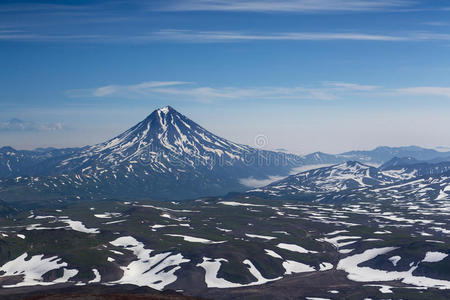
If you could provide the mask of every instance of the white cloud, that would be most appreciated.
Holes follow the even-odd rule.
[[[93,95],[97,97],[102,97],[106,96],[111,95],[117,92],[117,88],[114,86],[105,86],[97,88],[93,91]]]
[[[312,89],[301,87],[271,87],[249,88],[226,87],[222,88],[208,87],[200,87],[196,88],[183,88],[181,89],[175,88],[156,89],[153,91],[161,94],[187,96],[201,101],[205,101],[217,99],[250,99],[248,98],[257,99],[307,99],[328,100],[332,100],[336,98],[334,95],[324,90],[316,89]]]
[[[67,94],[71,97],[106,97],[110,96],[119,97],[128,97],[134,95],[144,95],[148,94],[152,92],[154,88],[161,87],[170,86],[190,84],[188,82],[174,81],[149,81],[143,83],[128,85],[110,85],[102,86],[97,88],[89,89],[75,89],[67,91]]]
[[[18,132],[19,131],[55,131],[64,129],[64,126],[60,123],[40,123],[25,121],[15,118],[10,120],[2,123],[0,123],[0,131]]]
[[[239,179],[239,182],[243,185],[250,188],[256,188],[265,186],[271,183],[282,179],[286,177],[278,176],[269,176],[268,178],[264,179],[257,179],[253,177]]]
[[[450,98],[450,87],[440,87],[425,86],[421,87],[413,87],[403,88],[395,90],[396,92],[401,94],[418,95],[433,96],[448,97]]]
[[[416,1],[392,0],[232,0],[196,0],[174,1],[167,0],[165,5],[160,8],[161,10],[172,11],[224,11],[263,12],[307,13],[353,11],[353,12],[368,11],[374,11],[407,7],[414,5]]]

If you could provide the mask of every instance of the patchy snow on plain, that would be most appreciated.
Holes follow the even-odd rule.
[[[311,272],[316,271],[314,268],[308,265],[298,262],[290,260],[287,260],[283,262],[282,265],[285,270],[285,275],[288,275],[296,273]]]
[[[372,259],[379,255],[385,254],[394,250],[398,248],[394,247],[385,247],[383,248],[379,248],[371,249],[367,250],[360,254],[356,254],[345,258],[339,261],[337,266],[337,270],[342,270],[348,273],[348,277],[350,280],[362,282],[381,281],[398,280],[408,275],[410,271],[406,272],[391,272],[380,270],[373,269],[369,267],[359,267],[358,265],[364,262]]]
[[[26,227],[26,230],[30,231],[33,230],[48,230],[65,229],[70,227],[44,227],[40,225],[42,224],[31,224]]]
[[[99,283],[101,280],[101,276],[98,270],[96,269],[91,270],[93,271],[94,275],[94,279],[91,280],[87,283]]]
[[[124,272],[121,279],[112,283],[125,284],[131,284],[139,286],[147,286],[159,290],[163,290],[165,286],[176,281],[177,277],[174,273],[181,268],[180,264],[191,261],[189,259],[185,259],[181,254],[172,254],[169,252],[157,254],[153,256],[149,255],[154,251],[149,249],[145,249],[143,243],[139,242],[134,238],[130,236],[125,236],[109,242],[114,246],[123,248],[132,251],[137,258],[138,259],[121,268]]]
[[[364,285],[366,286],[379,287],[379,291],[384,294],[389,293],[393,293],[393,291],[391,290],[393,287],[385,285]]]
[[[217,275],[220,269],[222,262],[227,262],[227,260],[221,258],[217,259],[213,259],[205,257],[203,257],[203,262],[196,266],[201,267],[205,270],[205,282],[208,288],[232,288],[244,286],[242,284],[234,283],[226,280],[222,278],[218,278]]]
[[[317,253],[319,252],[315,251],[308,250],[300,246],[294,244],[280,243],[276,246],[279,248],[287,250],[294,252],[303,253]]]
[[[393,256],[391,257],[387,260],[392,261],[390,262],[394,265],[392,266],[396,266],[399,260],[400,262],[401,258],[400,256]]]
[[[425,258],[421,261],[424,262],[428,262],[432,263],[433,262],[437,262],[441,261],[447,257],[449,255],[441,252],[434,252],[430,251],[426,253]]]
[[[0,268],[0,272],[4,272],[4,274],[0,276],[0,278],[11,276],[23,276],[22,281],[16,284],[1,286],[7,288],[20,287],[38,285],[51,285],[57,283],[67,282],[71,277],[75,276],[79,271],[75,270],[64,269],[64,275],[52,282],[45,282],[42,276],[49,271],[56,270],[67,266],[67,263],[63,262],[56,255],[48,258],[44,258],[44,255],[37,255],[30,257],[26,252],[15,259],[6,263]]]
[[[215,228],[218,229],[220,231],[228,233],[228,232],[232,232],[232,230],[222,228],[218,227]]]
[[[359,264],[372,259],[379,255],[386,254],[398,248],[396,247],[385,247],[383,248],[378,248],[366,250],[362,253],[347,257],[339,261],[337,266],[337,270],[342,270],[348,273],[347,277],[351,280],[360,282],[391,281],[399,280],[406,284],[422,287],[446,289],[450,289],[450,281],[435,279],[422,276],[416,276],[412,273],[417,269],[418,265],[410,264],[411,268],[407,271],[389,271],[374,269],[367,267],[359,267]],[[434,254],[429,256],[432,261],[435,257],[437,260],[437,255]]]
[[[227,242],[225,241],[212,241],[207,239],[195,237],[183,235],[175,234],[166,234],[164,235],[175,237],[181,237],[185,241],[193,243],[212,244],[219,244]]]
[[[272,279],[268,279],[262,276],[262,275],[259,271],[253,264],[250,260],[247,259],[243,261],[244,264],[248,266],[249,272],[258,280],[255,282],[250,283],[250,285],[259,285],[264,284],[268,282],[277,280],[283,278],[281,277],[274,278]]]
[[[350,253],[355,249],[339,249],[338,252],[342,254],[346,254]]]
[[[182,222],[186,220],[187,219],[183,217],[179,218],[173,216],[168,213],[164,213],[160,215],[161,217],[166,218],[180,222]]]
[[[79,271],[75,269],[70,269],[64,268],[62,277],[59,278],[53,281],[52,283],[56,284],[57,283],[65,283],[69,281],[69,279],[77,275]]]
[[[268,236],[259,235],[251,234],[246,234],[248,233],[244,234],[248,237],[253,238],[263,239],[267,240],[271,240],[276,239],[276,237]]]
[[[359,236],[336,236],[332,238],[321,238],[316,240],[323,242],[327,242],[331,244],[336,248],[338,249],[345,246],[350,245],[356,242],[356,240],[361,239],[361,237]],[[344,242],[340,242],[344,240],[349,240],[351,241]]]
[[[94,214],[94,217],[99,218],[107,219],[115,217],[119,217],[123,215],[120,213],[113,213],[109,212],[105,212],[102,214]]]
[[[267,255],[274,257],[274,258],[283,259],[281,256],[274,251],[269,249],[264,249]]]
[[[75,221],[68,219],[62,219],[58,221],[60,221],[66,223],[72,230],[81,232],[86,233],[99,233],[99,229],[97,228],[87,228],[83,223],[79,221]]]
[[[335,235],[341,233],[345,233],[349,231],[347,230],[338,230],[331,232],[324,235],[330,236]]]
[[[26,227],[26,230],[30,231],[31,230],[47,230],[66,229],[72,229],[72,230],[81,232],[86,233],[98,233],[100,232],[98,228],[88,228],[80,221],[75,221],[71,220],[66,217],[61,217],[56,219],[57,222],[65,223],[69,226],[46,227],[40,225],[42,224],[31,224]]]
[[[333,269],[333,264],[326,262],[322,262],[319,266],[319,271],[326,271],[332,269]]]
[[[263,277],[259,270],[255,267],[251,261],[247,259],[242,262],[247,266],[249,271],[256,279],[256,281],[246,284],[233,283],[222,278],[218,278],[217,275],[220,269],[222,262],[229,262],[225,259],[221,258],[216,259],[212,259],[207,257],[203,257],[203,262],[196,266],[201,267],[205,270],[205,282],[208,288],[232,288],[250,286],[261,285],[271,281],[279,280],[283,277],[279,277],[270,279]]]
[[[237,206],[254,207],[266,207],[266,205],[259,205],[255,204],[243,203],[232,201],[221,201],[217,203],[229,206]]]

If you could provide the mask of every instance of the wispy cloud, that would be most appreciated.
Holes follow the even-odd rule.
[[[144,83],[128,85],[108,85],[90,89],[80,89],[70,90],[67,92],[70,97],[83,98],[104,98],[108,97],[121,98],[138,98],[156,96],[166,97],[171,96],[175,96],[184,99],[205,102],[210,102],[216,100],[250,99],[271,100],[285,100],[289,99],[296,100],[306,99],[317,100],[333,100],[349,93],[360,93],[372,91],[379,87],[371,85],[362,85],[354,83],[334,82],[325,82],[312,87],[298,86],[277,86],[255,87],[225,87],[199,86],[194,83],[179,81],[150,81]]]
[[[149,81],[143,83],[128,85],[108,85],[95,88],[91,89],[75,89],[67,91],[67,94],[71,97],[108,97],[112,96],[117,97],[127,97],[139,95],[147,95],[153,93],[155,88],[158,88],[170,86],[185,85],[189,84],[189,82],[175,81]]]
[[[358,41],[391,42],[414,42],[437,41],[450,41],[450,33],[439,33],[427,31],[413,31],[403,32],[396,35],[390,34],[379,34],[355,32],[284,32],[262,33],[252,33],[237,31],[204,31],[165,29],[153,33],[149,35],[129,37],[130,40],[141,41],[153,41],[158,40],[191,43],[237,42],[262,41]]]
[[[178,81],[149,81],[144,83],[125,85],[107,85],[89,89],[75,89],[67,91],[67,96],[75,98],[110,98],[139,99],[153,97],[167,98],[172,97],[189,101],[210,102],[224,100],[317,100],[326,101],[342,99],[351,96],[372,96],[376,95],[380,96],[411,95],[423,96],[446,97],[450,98],[450,87],[440,87],[422,86],[398,88],[388,88],[381,86],[347,82],[327,81],[307,86],[298,85],[292,86],[255,86],[245,87],[227,86],[223,87],[200,85],[194,82]]]
[[[350,12],[373,11],[410,7],[416,4],[416,1],[396,0],[236,0],[232,1],[228,0],[192,0],[178,1],[168,0],[158,9],[169,11],[229,11],[234,12],[238,11],[247,12],[274,12],[297,13],[339,12],[346,11]]]
[[[450,33],[441,33],[426,31],[413,31],[403,32],[396,34],[371,33],[363,32],[259,32],[237,31],[210,31],[175,29],[163,29],[150,32],[127,34],[120,35],[114,34],[44,34],[28,32],[26,31],[12,28],[7,30],[0,30],[0,40],[11,41],[36,42],[69,42],[92,43],[133,43],[137,44],[161,42],[188,43],[211,43],[264,41],[271,42],[310,41],[356,41],[379,42],[414,42],[437,41],[450,41]]]
[[[449,34],[426,32],[406,32],[397,34],[384,30],[367,32],[359,26],[349,31],[334,29],[321,32],[292,32],[288,30],[281,32],[249,32],[244,29],[235,31],[225,30],[215,31],[201,30],[203,24],[207,28],[209,23],[196,20],[194,24],[202,24],[195,30],[182,30],[185,29],[159,27],[152,22],[155,16],[163,20],[173,18],[171,11],[197,11],[264,12],[307,13],[330,12],[359,12],[401,9],[406,11],[419,5],[423,1],[407,0],[232,0],[156,0],[147,2],[134,0],[126,1],[119,0],[69,4],[19,3],[0,3],[0,29],[7,28],[11,31],[0,31],[0,41],[49,42],[121,43],[147,43],[157,41],[196,42],[215,42],[264,41],[375,41],[408,41],[449,40]],[[94,22],[104,26],[91,26]],[[165,21],[160,24],[171,24]],[[147,28],[154,28],[150,32]]]
[[[418,95],[423,96],[427,96],[450,97],[450,87],[438,87],[428,86],[425,86],[421,87],[412,87],[397,89],[396,92],[401,94]]]
[[[185,30],[167,29],[158,31],[146,37],[149,39],[153,39],[189,42],[210,42],[243,41],[316,41],[339,40],[382,41],[401,41],[409,39],[409,37],[403,36],[382,35],[365,33],[337,32],[297,32],[263,33],[250,33],[235,31],[201,31]],[[141,38],[145,39],[145,36]]]
[[[64,126],[60,123],[40,123],[28,121],[24,121],[18,118],[14,118],[10,120],[2,123],[0,123],[0,131],[14,132],[27,131],[56,131],[64,129]]]
[[[201,87],[185,88],[181,89],[177,88],[159,88],[154,90],[155,93],[166,95],[175,95],[204,102],[208,102],[213,100],[228,99],[264,99],[268,100],[285,99],[303,99],[326,100],[332,100],[336,98],[336,96],[326,90],[311,88],[299,87],[269,87],[251,88],[225,87],[221,88],[213,87]]]

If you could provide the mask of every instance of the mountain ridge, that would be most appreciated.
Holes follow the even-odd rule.
[[[440,152],[415,146],[403,147],[378,147],[371,151],[352,151],[337,155],[317,152],[303,156],[282,152],[268,151],[232,142],[210,132],[170,106],[156,109],[143,120],[117,136],[96,145],[79,148],[16,150],[11,147],[0,148],[0,195],[6,199],[31,198],[37,194],[51,195],[55,198],[76,199],[84,198],[89,199],[115,197],[130,199],[152,198],[162,200],[176,200],[208,196],[219,196],[234,192],[243,192],[249,188],[242,183],[249,178],[260,180],[290,175],[296,168],[312,165],[342,164],[348,161],[359,161],[364,165],[380,164],[402,153],[417,155],[414,159],[424,158],[443,159],[450,157],[450,153]],[[391,176],[405,176],[406,172],[391,170]],[[369,168],[367,172],[374,174],[378,171]]]

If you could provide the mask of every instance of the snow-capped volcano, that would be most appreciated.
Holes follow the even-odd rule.
[[[40,177],[36,180],[29,177],[21,177],[18,183],[22,182],[36,189],[53,191],[63,189],[66,195],[68,187],[73,190],[69,193],[74,195],[78,193],[89,194],[89,199],[99,196],[124,195],[139,198],[145,197],[171,199],[190,198],[199,196],[220,195],[235,191],[245,191],[245,186],[241,184],[240,179],[249,177],[262,179],[275,175],[288,175],[291,169],[302,164],[303,160],[297,155],[261,150],[229,141],[208,131],[171,107],[167,106],[154,111],[145,119],[123,133],[105,142],[92,146],[84,147],[66,155],[45,160],[35,167],[36,171],[30,174]]]
[[[77,155],[67,158],[56,167],[62,170],[67,168],[88,171],[93,167],[102,168],[112,168],[127,163],[144,165],[156,172],[184,172],[188,169],[206,168],[210,170],[214,168],[227,167],[247,162],[254,156],[259,154],[266,155],[271,152],[258,150],[251,147],[231,142],[208,131],[171,107],[167,106],[153,112],[144,120],[118,136],[106,142],[86,148]],[[248,166],[252,168],[256,166]]]
[[[139,160],[144,163],[157,163],[159,159],[166,161],[174,160],[178,159],[178,162],[194,167],[197,165],[202,166],[208,165],[212,167],[217,157],[224,157],[225,160],[242,159],[245,154],[252,150],[250,147],[230,142],[211,133],[185,116],[181,114],[171,107],[167,106],[153,112],[144,120],[120,135],[104,143],[92,147],[86,150],[86,154],[104,162],[108,162],[114,165],[122,163],[126,161]]]

